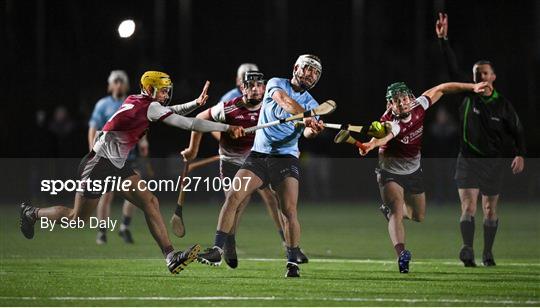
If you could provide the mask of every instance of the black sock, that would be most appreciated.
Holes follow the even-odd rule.
[[[396,253],[398,257],[400,256],[401,252],[405,250],[405,245],[403,243],[399,243],[394,246]]]
[[[219,231],[216,231],[214,246],[216,246],[222,249],[223,249],[225,242],[226,241],[228,237],[228,233],[224,232],[217,230]]]
[[[165,257],[167,257],[168,254],[174,251],[174,249],[172,245],[168,245],[170,246],[167,246],[163,248],[162,247],[162,252]]]
[[[126,227],[130,225],[131,221],[131,217],[129,216],[123,216],[123,219],[122,224],[126,226]]]
[[[105,228],[101,228],[100,226],[99,231],[99,232],[104,233],[106,233],[107,229]]]
[[[296,259],[297,253],[298,250],[299,252],[299,247],[287,247],[287,260],[288,262],[297,263],[297,257]]]
[[[235,234],[229,234],[227,237],[225,242],[227,246],[232,247],[236,246],[235,245]]]
[[[486,219],[485,221],[484,219],[484,253],[489,252],[491,252],[498,226],[498,219],[494,220],[490,220]]]
[[[278,231],[279,234],[282,241],[285,242],[284,233],[284,232],[282,229]]]
[[[461,236],[462,234],[463,244],[468,247],[473,247],[474,234],[475,230],[475,223],[474,216],[466,215],[462,217],[460,222]]]

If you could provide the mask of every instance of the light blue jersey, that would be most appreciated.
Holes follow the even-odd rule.
[[[119,109],[123,102],[123,99],[116,100],[113,96],[108,96],[99,100],[96,104],[94,108],[93,112],[89,121],[89,126],[97,130],[101,130],[106,123],[115,112]],[[136,158],[138,151],[136,146],[129,154],[127,160],[132,161]]]
[[[89,126],[97,130],[101,130],[105,124],[109,119],[119,108],[123,102],[123,99],[117,100],[112,97],[112,96],[108,96],[101,99],[97,102],[95,106],[91,117],[89,121]]]
[[[240,90],[236,87],[237,88],[232,89],[226,93],[220,98],[219,102],[227,102],[232,100],[243,95]]]
[[[303,131],[303,127],[295,127],[294,122],[288,122],[274,126],[257,130],[252,151],[268,154],[274,154],[283,155],[290,154],[299,157],[298,141],[301,136]],[[259,118],[258,125],[270,122],[291,116],[288,112],[283,109],[276,101],[272,99],[272,95],[278,90],[282,90],[290,97],[300,104],[305,110],[310,110],[318,106],[317,102],[307,91],[301,92],[295,92],[292,87],[290,80],[281,78],[271,78],[266,85],[266,91],[263,100]]]

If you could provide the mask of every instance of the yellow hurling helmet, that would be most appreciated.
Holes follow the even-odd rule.
[[[173,83],[168,74],[162,72],[156,71],[146,71],[142,76],[140,82],[141,92],[154,98],[156,97],[157,92],[163,88],[169,88],[169,98],[167,104],[172,98]],[[152,87],[153,93],[147,93],[147,87]]]

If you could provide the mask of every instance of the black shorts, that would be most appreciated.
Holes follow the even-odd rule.
[[[97,156],[95,152],[92,151],[82,158],[78,168],[78,176],[81,181],[85,181],[89,178],[92,182],[96,181],[100,181],[102,186],[105,186],[104,182],[107,177],[116,177],[117,182],[120,179],[124,180],[136,174],[129,164],[127,162],[122,168],[118,168],[111,163],[107,158]],[[83,196],[90,199],[100,198],[105,191],[111,191],[112,186],[109,182],[106,189],[98,190],[94,184],[90,189],[85,185],[83,185]]]
[[[377,181],[381,187],[390,182],[395,182],[403,188],[405,193],[412,194],[419,194],[425,192],[422,173],[422,169],[420,168],[414,172],[410,174],[404,175],[394,174],[382,169],[376,169]]]
[[[479,189],[482,195],[490,196],[499,195],[502,186],[503,174],[503,167],[502,169],[503,159],[497,158],[464,157],[460,152],[457,159],[455,175],[454,177],[457,187],[462,189],[469,188],[474,188]]]
[[[266,154],[252,151],[247,158],[241,168],[252,171],[256,175],[264,182],[259,189],[263,189],[270,185],[274,190],[286,177],[292,177],[298,180],[300,179],[299,162],[298,158],[292,155],[282,155]]]
[[[226,178],[233,179],[238,171],[241,167],[241,165],[239,165],[229,162],[221,160],[220,161],[220,175],[221,179]]]

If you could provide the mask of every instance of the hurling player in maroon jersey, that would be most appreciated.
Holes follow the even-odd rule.
[[[387,89],[386,99],[388,108],[380,120],[390,124],[391,130],[386,136],[380,139],[373,138],[362,147],[359,151],[361,155],[365,155],[374,148],[379,147],[379,166],[376,171],[380,192],[383,202],[381,209],[388,221],[388,231],[398,257],[398,265],[400,273],[408,273],[411,254],[405,247],[405,231],[403,223],[403,217],[419,222],[424,220],[426,203],[420,161],[420,154],[425,112],[445,94],[464,92],[468,91],[478,93],[483,92],[490,85],[484,82],[476,84],[462,83],[447,83],[441,84],[424,92],[421,97],[415,98],[410,89],[402,81],[390,85]]]
[[[34,226],[36,221],[44,218],[53,221],[87,221],[95,210],[102,195],[106,192],[112,190],[112,181],[120,183],[118,192],[124,198],[143,210],[150,232],[163,253],[167,266],[171,273],[177,274],[196,258],[201,246],[197,244],[184,251],[174,251],[159,209],[159,202],[155,195],[147,189],[146,185],[126,161],[129,153],[145,134],[151,122],[161,121],[169,125],[184,129],[205,132],[217,131],[228,132],[235,137],[243,136],[244,132],[242,127],[218,123],[182,116],[205,104],[208,98],[207,91],[210,82],[207,82],[200,96],[191,102],[173,106],[167,106],[172,96],[172,81],[167,74],[155,71],[148,71],[141,76],[141,94],[129,96],[114,115],[112,115],[96,138],[93,148],[81,161],[78,172],[82,189],[77,189],[73,208],[58,206],[43,208],[34,207],[27,203],[22,203],[20,213],[20,227],[24,236],[30,239],[34,237]]]

